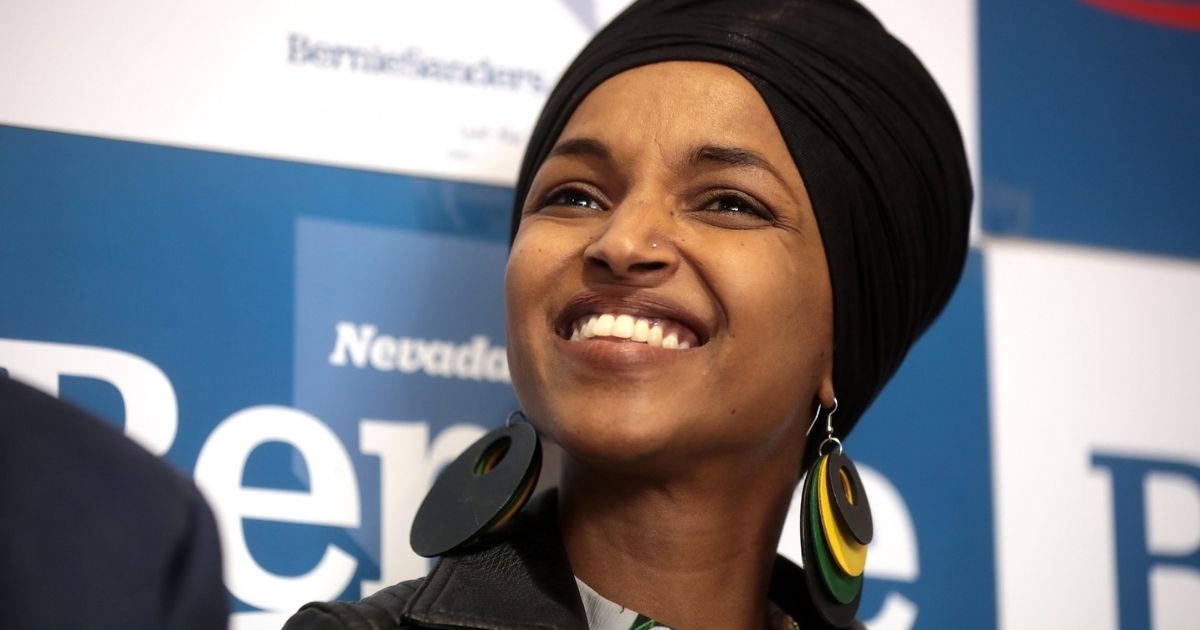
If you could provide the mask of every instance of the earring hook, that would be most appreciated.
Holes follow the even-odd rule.
[[[514,422],[514,418],[519,417],[521,421],[527,424],[531,424],[527,416],[519,409],[518,409],[511,412],[507,417],[505,422],[505,426],[511,428]]]
[[[826,447],[830,445],[834,446],[839,454],[843,451],[840,439],[834,436],[833,421],[833,417],[838,408],[838,401],[835,395],[833,400],[833,404],[828,410],[826,414],[826,436],[818,446],[818,453],[823,454]],[[820,418],[821,413],[824,409],[823,405],[818,404],[818,408],[806,435],[811,434],[812,429]]]

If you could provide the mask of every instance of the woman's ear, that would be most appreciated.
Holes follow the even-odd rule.
[[[832,377],[827,375],[822,381],[818,389],[818,397],[823,407],[828,408],[834,406],[835,392],[832,381]]]

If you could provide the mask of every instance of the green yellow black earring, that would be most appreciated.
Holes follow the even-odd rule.
[[[873,536],[873,524],[868,499],[854,464],[844,453],[841,441],[834,436],[832,419],[837,407],[837,399],[826,414],[826,436],[817,448],[818,458],[806,474],[801,501],[801,541],[806,580],[814,607],[827,624],[841,628],[853,623],[861,598],[867,547]],[[824,408],[819,406],[813,421],[814,427]]]
[[[439,556],[468,546],[507,523],[528,501],[540,474],[542,454],[537,432],[521,411],[514,411],[507,419],[505,425],[484,435],[443,470],[418,509],[410,534],[410,545],[417,554],[426,557]]]

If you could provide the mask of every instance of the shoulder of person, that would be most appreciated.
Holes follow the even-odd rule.
[[[4,628],[59,628],[187,630],[226,628],[229,617],[217,527],[210,510],[193,481],[95,415],[0,373],[0,609]],[[63,576],[78,576],[87,586],[72,589]]]
[[[289,619],[283,630],[398,630],[411,627],[402,619],[402,612],[425,578],[419,578],[392,585],[356,602],[314,602],[306,605]]]
[[[284,626],[285,630],[405,630],[420,628],[538,628],[544,630],[586,630],[586,615],[557,529],[555,492],[541,492],[503,528],[479,544],[440,557],[426,577],[396,584],[357,602],[315,602],[302,607]]]

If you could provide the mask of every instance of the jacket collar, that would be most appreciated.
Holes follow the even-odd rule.
[[[402,616],[405,620],[428,626],[479,629],[587,630],[586,614],[560,535],[557,518],[557,491],[550,490],[537,496],[495,536],[490,537],[481,545],[460,553],[442,557],[412,597]],[[777,556],[770,586],[770,598],[805,628],[825,627],[809,598],[803,570],[782,556]],[[862,630],[863,626],[856,620],[849,628]]]

